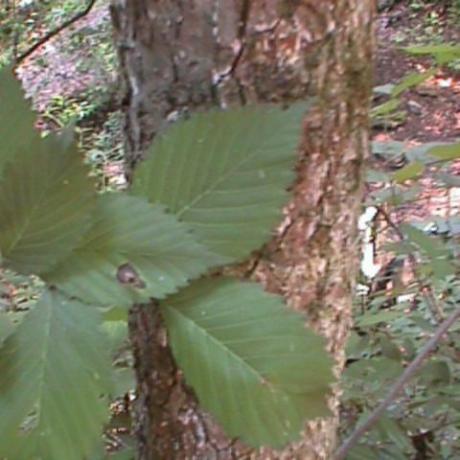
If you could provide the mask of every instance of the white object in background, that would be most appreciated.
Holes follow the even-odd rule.
[[[361,232],[363,232],[362,240],[363,244],[363,256],[361,260],[361,271],[366,277],[370,279],[374,278],[381,269],[381,265],[374,263],[374,253],[375,251],[372,233],[372,225],[375,218],[378,213],[378,208],[371,206],[366,208],[364,212],[360,217],[358,223],[358,227]]]

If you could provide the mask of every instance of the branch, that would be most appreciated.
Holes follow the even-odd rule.
[[[52,38],[71,25],[88,14],[91,10],[96,2],[96,0],[90,0],[86,8],[56,28],[52,30],[39,40],[27,50],[16,58],[15,62],[15,66],[19,65],[24,60]]]
[[[383,401],[378,405],[364,422],[356,428],[349,438],[340,446],[335,455],[335,460],[344,460],[351,448],[355,446],[359,440],[369,429],[373,427],[386,410],[389,405],[395,400],[399,393],[419,369],[424,361],[435,348],[442,338],[442,337],[460,316],[460,308],[453,312],[450,316],[439,325],[431,339],[426,342],[416,357],[407,367],[392,387]]]

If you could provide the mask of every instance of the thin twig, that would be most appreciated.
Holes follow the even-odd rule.
[[[15,23],[14,22],[13,37],[13,58],[16,63],[18,51],[19,37],[19,29],[17,21],[17,15],[16,6],[15,2],[13,2],[12,7],[13,15]]]
[[[49,32],[23,53],[16,58],[15,63],[16,66],[22,62],[39,48],[51,39],[80,19],[87,15],[92,9],[97,0],[90,0],[86,8],[56,28]]]
[[[392,387],[383,401],[379,404],[362,424],[356,428],[349,438],[340,446],[335,455],[335,460],[344,460],[350,450],[356,445],[358,441],[380,418],[386,410],[389,405],[394,401],[400,392],[408,382],[415,374],[419,369],[424,361],[435,348],[442,338],[442,337],[460,316],[460,308],[452,313],[448,318],[441,323],[432,336],[420,350],[419,354],[416,357],[407,367]]]
[[[424,299],[427,304],[433,318],[437,325],[442,320],[444,316],[443,312],[432,291],[431,286],[427,286],[418,275],[417,270],[417,261],[413,253],[409,253],[408,258],[413,276]],[[405,237],[399,227],[395,224],[386,210],[382,207],[377,207],[379,214],[381,214],[389,226],[394,230],[400,241],[404,241]]]

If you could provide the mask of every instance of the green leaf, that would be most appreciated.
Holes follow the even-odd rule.
[[[14,328],[14,324],[6,313],[0,311],[0,344],[13,332]]]
[[[101,436],[102,426],[108,415],[106,394],[110,391],[111,382],[110,360],[103,334],[99,330],[100,319],[96,309],[67,298],[53,291],[46,291],[35,307],[7,339],[0,351],[0,458],[6,457],[10,460],[20,460],[38,458],[49,460],[80,460],[89,454]]]
[[[366,175],[365,180],[369,183],[382,182],[384,183],[389,181],[390,180],[390,176],[386,173],[382,171],[373,169],[369,169],[366,171]]]
[[[83,165],[74,143],[69,141],[65,136],[52,136],[43,139],[39,139],[30,146],[30,150],[6,166],[3,179],[0,183],[0,247],[4,264],[19,272],[39,274],[49,269],[69,254],[79,241],[91,223],[95,200],[95,194],[92,183],[88,177],[88,169]]]
[[[363,354],[368,350],[369,346],[369,339],[367,335],[363,336],[354,331],[351,331],[348,338],[345,351],[346,353],[347,359],[358,359],[362,358]]]
[[[460,187],[460,178],[459,176],[455,174],[451,174],[443,172],[433,174],[435,178],[435,179],[441,182],[447,187],[449,188]]]
[[[398,345],[397,345],[390,339],[384,335],[380,335],[378,343],[379,343],[382,355],[383,356],[392,360],[398,361],[398,362],[402,360],[402,354],[400,349]]]
[[[406,255],[413,254],[414,250],[413,246],[410,242],[406,241],[395,241],[383,244],[382,245],[382,251],[390,252],[394,252],[397,255]]]
[[[343,378],[349,379],[355,382],[361,382],[368,386],[374,387],[374,391],[382,391],[386,392],[389,383],[398,377],[403,372],[403,365],[398,361],[384,357],[374,357],[371,359],[361,359],[350,364],[343,373]]]
[[[385,142],[377,141],[372,141],[372,154],[383,158],[389,160],[393,159],[394,157],[398,157],[405,153],[407,149],[406,143],[399,141],[383,141]]]
[[[203,407],[214,415],[231,437],[240,437],[251,445],[269,445],[277,447],[297,438],[305,420],[329,414],[325,399],[332,379],[331,367],[333,362],[324,349],[324,340],[304,327],[305,319],[284,306],[280,297],[264,292],[260,286],[228,279],[212,280],[207,279],[197,282],[164,302],[162,306],[174,355],[184,373],[186,381],[193,387]]]
[[[280,219],[282,206],[287,202],[288,196],[286,190],[293,180],[296,149],[301,131],[301,120],[309,104],[302,103],[285,110],[272,106],[249,107],[227,111],[199,114],[184,122],[177,123],[154,142],[149,157],[137,170],[134,176],[133,193],[146,196],[151,202],[164,204],[181,220],[189,224],[206,246],[218,253],[236,260],[246,256],[269,239],[273,228]]]
[[[5,164],[11,160],[15,159],[18,153],[25,147],[39,139],[39,133],[34,129],[34,125],[36,116],[30,108],[29,104],[25,100],[21,85],[14,77],[12,70],[9,68],[5,68],[0,73],[0,172],[2,171]]]
[[[380,323],[387,323],[393,320],[401,317],[401,312],[393,311],[381,311],[376,313],[372,312],[369,312],[361,316],[356,319],[356,326],[361,328],[366,327],[374,326]]]
[[[378,95],[376,96],[382,95],[387,96],[391,95],[394,89],[395,85],[390,83],[382,85],[376,86],[373,89],[373,94]]]
[[[426,233],[410,224],[401,224],[400,227],[401,231],[407,236],[409,240],[413,243],[427,255],[432,258],[437,258],[441,257],[445,258],[449,257],[449,251],[441,241],[435,237],[427,235]]]
[[[429,386],[440,385],[448,385],[451,381],[451,372],[448,364],[444,361],[438,359],[434,359],[426,363],[422,368],[419,373],[419,382],[423,385]]]
[[[460,45],[453,45],[445,43],[446,44],[434,45],[430,45],[414,46],[403,48],[407,53],[414,55],[430,55],[434,57],[436,61],[439,65],[443,65],[453,61],[460,58]]]
[[[111,322],[117,322],[119,321],[127,323],[128,319],[128,312],[126,309],[119,307],[113,307],[106,311],[103,316],[104,321]]]
[[[391,93],[392,97],[397,97],[403,93],[407,90],[422,83],[431,77],[435,75],[438,69],[431,69],[420,74],[417,72],[411,73],[403,78],[403,80],[394,87]]]
[[[375,107],[371,109],[371,117],[374,118],[390,115],[393,112],[398,108],[400,104],[400,100],[398,99],[390,99],[390,100]]]
[[[360,445],[359,445],[352,448],[347,456],[347,460],[380,460],[377,452],[369,447]]]
[[[109,456],[107,460],[135,460],[137,454],[136,453],[135,449],[131,448],[129,448],[123,450],[119,452],[116,452]]]
[[[104,320],[101,326],[102,331],[106,334],[110,350],[115,354],[123,344],[128,338],[128,325],[126,321],[110,321]],[[126,309],[123,310],[126,311]]]
[[[136,386],[136,379],[132,367],[117,367],[114,371],[114,387],[113,398],[119,398],[130,392],[135,390]]]
[[[451,145],[450,143],[440,142],[428,142],[423,144],[412,147],[407,150],[405,154],[406,158],[411,162],[418,162],[427,165],[429,165],[438,160],[433,156],[430,153],[431,150],[436,147],[441,147]]]
[[[382,416],[378,421],[376,425],[375,429],[379,431],[382,437],[391,440],[397,446],[398,450],[401,454],[404,452],[408,452],[412,453],[413,449],[413,446],[409,437],[407,434],[398,422],[389,418],[390,417]],[[406,459],[407,457],[403,455],[400,457]]]
[[[455,144],[450,144],[437,146],[430,149],[427,153],[440,160],[444,161],[448,161],[460,158],[460,143],[453,143]]]
[[[407,188],[402,188],[401,186],[395,185],[397,186],[381,189],[371,193],[371,197],[375,200],[374,202],[378,204],[383,203],[387,203],[393,206],[398,206],[404,203],[410,202],[416,200],[420,195],[420,188],[418,185]]]
[[[137,456],[135,449],[131,447],[127,447],[129,448],[126,448],[121,451],[115,452],[107,455],[103,460],[134,460],[138,457]]]
[[[455,276],[456,272],[458,271],[455,265],[452,261],[438,258],[430,261],[430,267],[434,277],[441,280],[447,277],[451,276]]]
[[[52,284],[57,285],[67,293],[88,303],[103,306],[129,306],[137,302],[147,302],[151,298],[160,299],[176,290],[207,271],[209,267],[226,262],[224,258],[215,255],[195,241],[185,225],[177,221],[174,216],[166,214],[160,206],[149,204],[144,198],[128,196],[120,193],[110,193],[98,197],[96,222],[72,254],[50,273],[44,275],[44,279]]]
[[[399,170],[395,172],[392,176],[394,181],[400,183],[413,179],[420,177],[424,170],[425,166],[422,163],[414,162],[405,166]]]

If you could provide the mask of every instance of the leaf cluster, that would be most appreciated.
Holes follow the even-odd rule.
[[[125,316],[119,312],[155,299],[166,321],[172,352],[205,409],[213,414],[229,434],[256,446],[264,444],[280,447],[299,435],[305,419],[328,414],[326,398],[332,378],[331,364],[322,339],[304,327],[305,317],[286,309],[281,297],[264,292],[258,285],[229,278],[200,278],[212,268],[242,260],[266,242],[279,218],[292,181],[298,133],[305,106],[298,105],[286,110],[273,106],[248,108],[200,114],[174,125],[153,143],[149,157],[136,171],[132,186],[127,192],[97,193],[69,131],[42,138],[34,128],[34,114],[30,111],[14,78],[6,71],[0,74],[0,248],[3,267],[20,273],[38,275],[45,285],[41,297],[21,319],[0,311],[0,457],[10,460],[29,458],[80,460],[93,454],[107,418],[107,400],[117,395],[110,355],[126,331]]]

